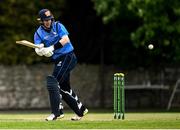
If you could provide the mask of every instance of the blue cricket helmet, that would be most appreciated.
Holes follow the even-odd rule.
[[[46,20],[54,19],[54,17],[49,9],[41,9],[38,14],[39,14],[39,19],[37,19],[43,21]]]

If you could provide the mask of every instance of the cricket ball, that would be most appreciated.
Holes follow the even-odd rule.
[[[149,44],[148,47],[151,51],[154,47],[153,44]]]

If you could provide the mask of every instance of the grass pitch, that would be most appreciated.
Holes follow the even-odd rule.
[[[114,120],[113,117],[113,113],[107,112],[89,112],[82,120],[78,121],[71,121],[70,118],[75,115],[71,112],[66,112],[64,118],[60,120],[52,121],[48,122],[44,120],[49,113],[46,111],[35,112],[33,111],[24,112],[17,111],[19,112],[12,111],[8,112],[4,111],[0,111],[0,129],[144,129],[150,129],[154,128],[159,129],[180,129],[180,112],[175,112],[171,113],[165,112],[160,113],[156,112],[146,113],[148,112],[142,113],[134,113],[136,112],[131,113],[129,112],[125,114],[125,120]]]

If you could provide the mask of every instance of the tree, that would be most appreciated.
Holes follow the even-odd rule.
[[[179,20],[180,12],[180,1],[176,0],[171,1],[159,0],[152,1],[150,0],[143,0],[145,1],[139,0],[131,0],[129,4],[128,5],[128,9],[129,9],[136,13],[142,20],[142,26],[139,27],[136,31],[131,34],[131,38],[135,43],[136,46],[143,46],[152,43],[157,49],[154,50],[156,54],[157,55],[161,55],[160,59],[161,58],[167,60],[178,62],[180,59],[180,46],[179,41],[180,43],[180,36],[179,38],[180,32],[180,18]]]
[[[1,38],[0,47],[0,63],[5,64],[18,64],[22,63],[26,64],[30,64],[34,63],[38,61],[47,61],[47,60],[37,56],[36,55],[33,50],[29,48],[16,45],[15,46],[15,41],[18,40],[25,39],[31,41],[33,41],[33,36],[34,32],[38,26],[39,24],[36,19],[37,19],[38,15],[38,11],[43,8],[48,8],[53,10],[53,14],[57,17],[59,16],[63,9],[65,4],[64,0],[54,0],[53,2],[49,0],[50,1],[41,0],[43,1],[39,1],[11,0],[7,0],[5,1],[1,1],[0,4],[0,10],[1,14],[0,21],[0,40]]]
[[[133,45],[137,48],[143,48],[147,47],[148,44],[154,44],[155,48],[153,49],[151,53],[151,57],[154,57],[161,62],[172,62],[177,63],[180,59],[180,36],[179,38],[180,32],[180,18],[179,20],[180,12],[180,1],[178,0],[169,1],[163,0],[128,0],[124,2],[123,0],[106,0],[108,1],[98,0],[100,1],[93,0],[95,9],[96,10],[98,15],[101,15],[103,20],[105,24],[109,23],[113,23],[120,17],[122,17],[122,10],[124,6],[128,10],[132,12],[139,20],[139,24],[136,30],[132,31],[131,34],[131,39],[133,43]]]
[[[116,18],[119,14],[121,3],[121,1],[119,0],[105,0],[107,1],[101,0],[93,0],[95,9],[96,9],[98,15],[102,15],[102,18],[104,23],[107,23],[112,20]]]

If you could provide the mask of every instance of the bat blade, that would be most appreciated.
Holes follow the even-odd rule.
[[[16,44],[18,44],[26,46],[32,48],[41,48],[37,45],[36,45],[33,43],[26,40],[19,40],[21,41],[16,41]]]

